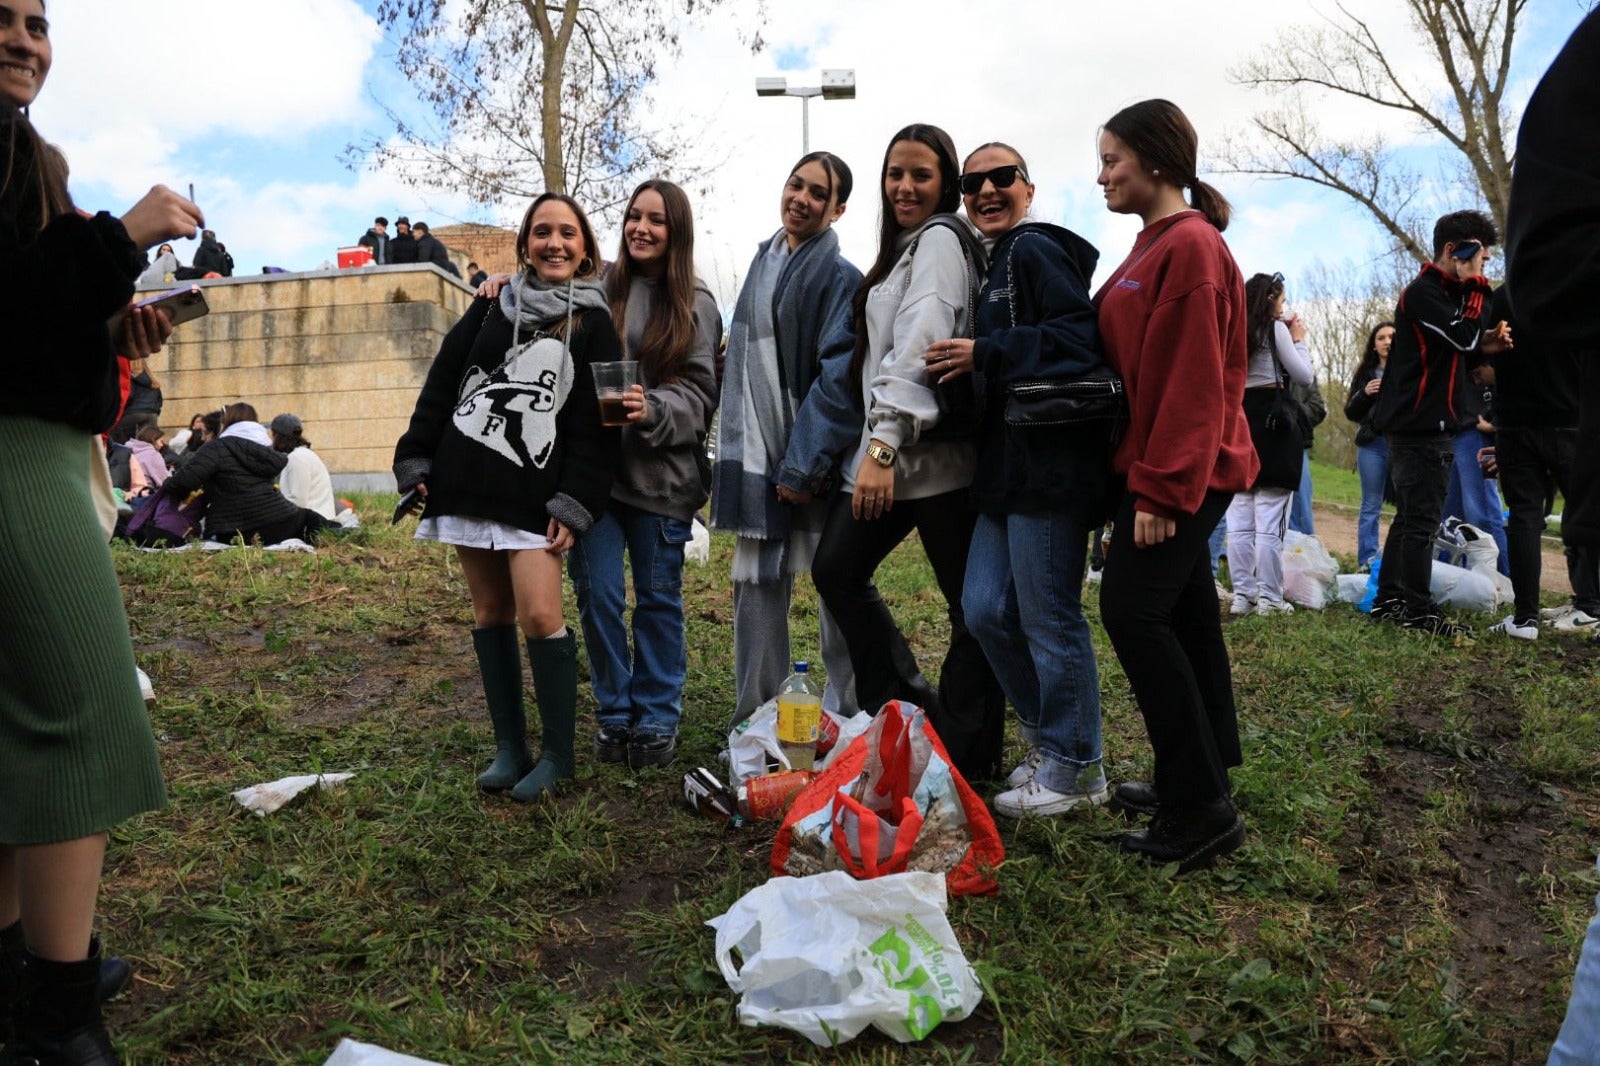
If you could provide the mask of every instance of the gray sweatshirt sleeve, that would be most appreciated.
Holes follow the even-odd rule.
[[[938,421],[939,413],[935,394],[928,381],[923,354],[932,343],[954,337],[958,313],[964,312],[968,293],[967,267],[960,240],[947,226],[931,226],[921,234],[911,266],[909,281],[893,321],[892,344],[886,351],[870,351],[866,372],[871,376],[867,419],[871,436],[896,449],[915,442],[923,431]],[[895,271],[905,270],[898,263]]]
[[[659,447],[696,443],[707,431],[718,402],[718,391],[715,373],[715,355],[720,342],[722,329],[721,318],[713,298],[703,290],[697,290],[695,305],[695,337],[690,353],[677,378],[647,391],[647,416],[633,430],[648,445]]]
[[[1309,385],[1314,379],[1313,371],[1310,363],[1307,342],[1293,340],[1288,326],[1281,321],[1274,322],[1274,353],[1278,362],[1282,366],[1292,382],[1302,385]]]

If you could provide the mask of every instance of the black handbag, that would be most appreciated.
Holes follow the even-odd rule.
[[[1272,405],[1265,416],[1264,423],[1267,429],[1276,433],[1293,433],[1298,441],[1305,442],[1311,439],[1316,422],[1311,412],[1294,396],[1292,391],[1284,386],[1281,372],[1275,382],[1275,392]]]
[[[1072,380],[1044,380],[1017,382],[1009,386],[1003,417],[1008,425],[1020,427],[1068,427],[1085,428],[1104,427],[1110,440],[1118,439],[1128,416],[1126,392],[1122,379],[1107,366]]]

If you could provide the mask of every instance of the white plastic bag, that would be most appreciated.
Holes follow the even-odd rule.
[[[345,1038],[341,1039],[334,1052],[325,1062],[323,1066],[444,1066],[436,1062],[394,1052],[376,1045],[367,1044]]]
[[[1316,537],[1289,531],[1285,539],[1282,555],[1283,593],[1285,598],[1302,607],[1321,610],[1336,596],[1337,563]]]
[[[685,548],[685,560],[699,565],[704,565],[709,561],[711,544],[710,534],[705,526],[696,515],[692,520],[692,528],[691,537]]]
[[[1436,603],[1451,607],[1492,613],[1498,608],[1500,601],[1497,584],[1489,575],[1440,562],[1433,562],[1430,585],[1430,595]]]
[[[1489,574],[1498,573],[1499,548],[1494,539],[1483,529],[1452,516],[1445,519],[1435,533],[1434,549],[1445,556],[1442,561],[1454,566],[1477,572]]]
[[[946,886],[942,875],[915,871],[859,881],[841,870],[804,877],[777,877],[746,894],[723,915],[706,923],[716,930],[716,959],[731,989],[740,994],[739,1022],[750,1027],[768,1023],[798,1032],[819,1046],[836,1046],[853,1038],[870,1025],[901,1043],[922,1039],[941,1022],[967,1018],[982,999],[982,989],[946,918]]]
[[[1353,605],[1360,603],[1367,589],[1369,575],[1364,573],[1337,574],[1337,594],[1340,601]]]
[[[777,702],[775,698],[763,704],[729,733],[729,784],[736,787],[751,778],[768,773],[768,757],[777,762],[781,770],[792,769],[777,739]],[[843,751],[855,737],[865,732],[873,718],[864,712],[849,718],[844,718],[824,709],[822,713],[832,718],[839,729],[839,735],[833,747],[825,757],[817,762],[815,769],[825,769],[837,754]]]
[[[277,811],[301,793],[314,786],[325,790],[343,783],[353,777],[353,773],[335,773],[291,776],[241,789],[231,793],[234,799],[261,818]]]

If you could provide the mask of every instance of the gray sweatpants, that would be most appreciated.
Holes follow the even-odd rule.
[[[734,656],[737,702],[730,728],[749,717],[761,704],[777,695],[778,688],[791,671],[789,617],[794,576],[786,574],[778,582],[764,583],[737,581],[733,582]],[[854,674],[849,653],[840,630],[824,606],[819,603],[821,652],[825,671],[824,708],[845,718],[858,712]]]

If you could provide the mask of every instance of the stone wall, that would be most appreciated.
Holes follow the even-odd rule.
[[[471,291],[461,282],[430,264],[240,277],[194,282],[205,290],[211,314],[177,328],[165,350],[150,361],[164,392],[162,424],[169,434],[186,427],[191,416],[240,399],[254,404],[264,422],[285,411],[300,415],[308,438],[333,475],[337,489],[394,488],[390,471],[394,443],[405,428],[419,390],[443,338],[471,303]]]

